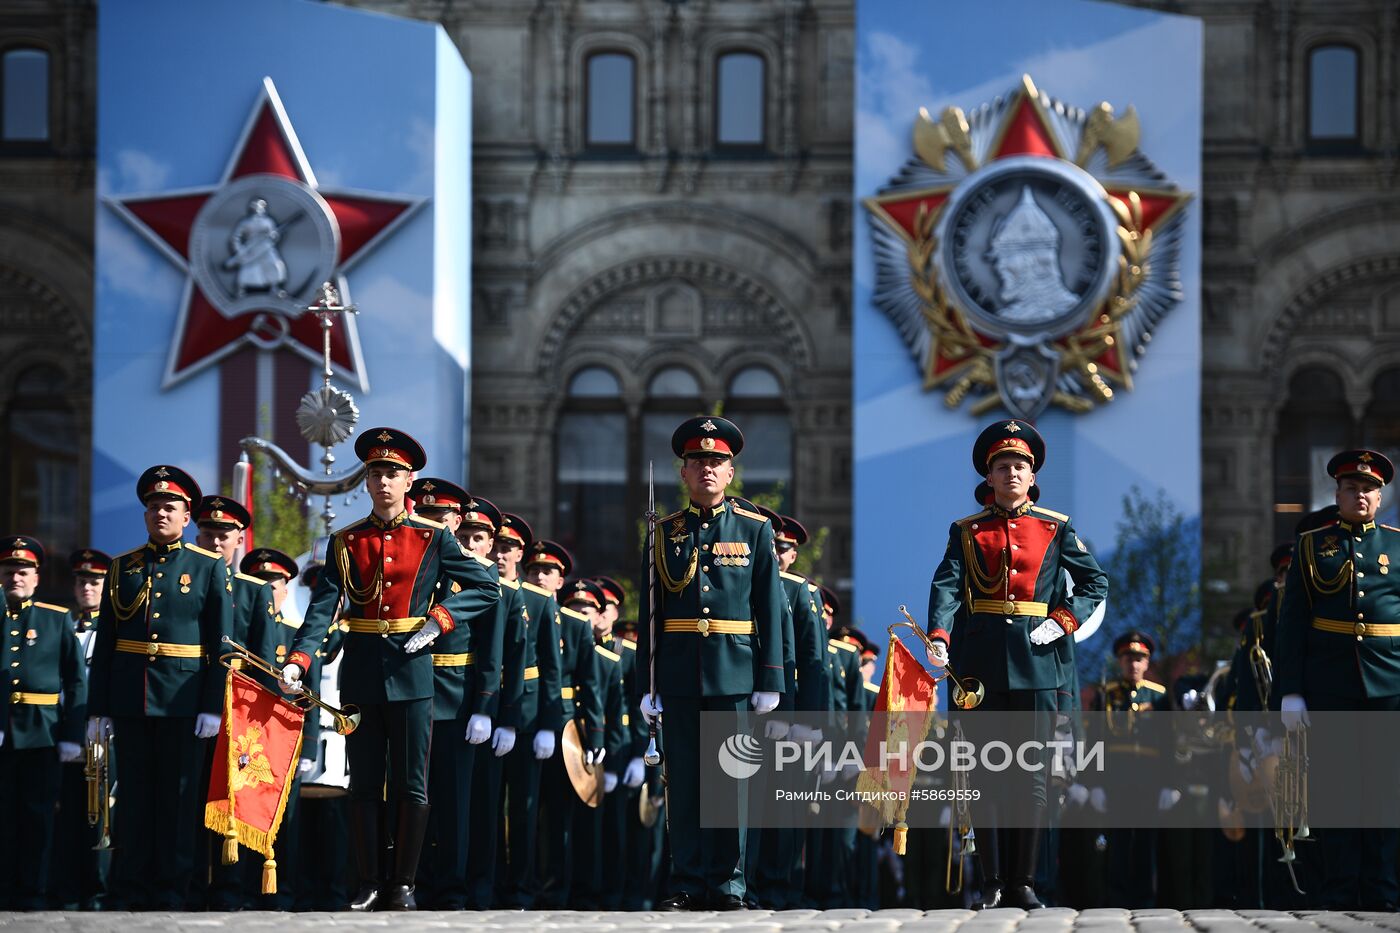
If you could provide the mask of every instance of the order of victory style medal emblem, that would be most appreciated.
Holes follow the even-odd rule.
[[[924,389],[943,388],[950,409],[968,399],[975,417],[1000,407],[1019,419],[1033,419],[1053,403],[1080,414],[1112,400],[1115,388],[1132,389],[1132,376],[1158,322],[1180,301],[1179,260],[1188,194],[1181,191],[1138,150],[1139,123],[1132,106],[1119,118],[1105,101],[1087,113],[1040,93],[1027,75],[1017,90],[967,114],[950,106],[935,119],[922,109],[913,127],[914,154],[878,196],[867,198],[876,262],[875,305],[893,320],[924,373]]]

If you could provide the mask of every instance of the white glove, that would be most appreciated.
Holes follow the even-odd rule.
[[[1036,628],[1030,632],[1029,638],[1032,643],[1038,645],[1050,644],[1065,634],[1064,628],[1055,619],[1047,619]]]
[[[1076,806],[1082,807],[1089,801],[1090,795],[1089,789],[1083,785],[1078,783],[1074,783],[1069,786],[1067,790],[1067,802],[1074,804]]]
[[[288,663],[282,668],[279,684],[281,691],[288,694],[296,694],[302,692],[301,678],[303,673],[302,667],[294,663]]]
[[[221,717],[213,714],[205,713],[199,713],[196,718],[194,733],[197,738],[202,739],[212,738],[218,733],[221,722]]]
[[[1310,722],[1306,702],[1301,694],[1290,694],[1283,696],[1281,704],[1282,721],[1286,729],[1294,732],[1301,726],[1309,726]]]
[[[653,724],[657,718],[661,716],[664,711],[661,699],[659,694],[647,694],[642,697],[640,705],[640,709],[644,718],[648,725]]]
[[[95,716],[89,718],[87,728],[87,742],[95,744],[99,744],[105,739],[110,737],[113,733],[112,720],[108,717],[99,717]]]
[[[801,724],[793,724],[791,728],[788,736],[791,741],[811,745],[815,745],[821,743],[823,737],[821,729],[811,728]]]
[[[789,734],[790,728],[789,723],[776,719],[768,719],[765,724],[765,737],[772,740],[780,740],[784,738]]]
[[[1168,811],[1178,803],[1182,795],[1180,790],[1168,787],[1164,787],[1160,790],[1158,805],[1158,810],[1162,812]]]
[[[751,703],[756,713],[762,715],[773,711],[778,705],[780,694],[776,692],[758,691],[751,694]]]
[[[1106,813],[1107,806],[1106,793],[1102,787],[1095,787],[1090,790],[1089,797],[1089,803],[1092,809],[1101,814]]]
[[[303,776],[312,772],[316,765],[316,759],[303,757],[298,760],[298,774]]]
[[[641,757],[633,757],[629,762],[625,770],[622,780],[626,787],[635,789],[641,785],[645,779],[645,763]]]
[[[606,755],[606,749],[602,748],[585,750],[584,755],[584,763],[592,767],[596,767],[601,765]]]
[[[441,626],[434,617],[429,616],[425,621],[423,626],[406,641],[404,647],[405,654],[413,654],[432,644],[442,632]]]
[[[533,750],[536,760],[546,760],[554,754],[556,747],[556,736],[551,730],[540,730],[535,735],[533,742]]]
[[[932,648],[928,649],[927,654],[930,664],[936,668],[941,668],[947,665],[948,661],[947,645],[941,641],[934,641]]]
[[[501,757],[509,754],[514,747],[516,739],[516,733],[514,729],[509,727],[498,727],[492,737],[492,744],[496,757]]]
[[[468,722],[465,738],[468,743],[474,745],[481,744],[491,737],[492,729],[491,718],[483,714],[472,714]]]
[[[0,730],[0,747],[3,747],[4,743],[5,736],[5,732],[2,730]]]
[[[78,761],[83,756],[83,749],[79,744],[65,741],[58,741],[57,746],[58,759],[62,763],[70,763]],[[3,733],[0,733],[0,743],[3,743]]]
[[[606,794],[614,792],[618,785],[618,776],[613,773],[604,773],[604,793]]]

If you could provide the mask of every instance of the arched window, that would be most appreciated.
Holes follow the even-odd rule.
[[[47,141],[50,137],[49,118],[49,54],[41,50],[32,48],[15,48],[4,52],[0,60],[0,141],[7,143],[31,143]]]
[[[695,398],[700,395],[700,387],[694,375],[687,369],[680,367],[668,367],[657,372],[650,380],[648,390],[652,397],[668,397]]]
[[[40,365],[23,371],[16,381],[4,419],[5,463],[0,465],[3,471],[9,530],[31,534],[40,539],[50,558],[60,565],[69,552],[85,544],[77,539],[83,531],[78,511],[72,508],[80,485],[78,457],[79,442],[77,420],[68,400],[72,394],[65,374],[54,366]],[[51,573],[42,578],[43,593],[51,598],[64,596],[62,573]]]
[[[594,53],[586,59],[586,88],[585,141],[587,146],[610,148],[635,146],[635,61],[630,54],[609,51]]]
[[[751,366],[740,370],[731,377],[724,411],[745,433],[745,447],[739,461],[743,495],[783,512],[790,509],[792,501],[792,429],[781,383],[771,370],[761,366]]]
[[[1355,144],[1360,140],[1360,90],[1359,53],[1354,47],[1343,45],[1322,45],[1310,50],[1308,58],[1308,136],[1310,142],[1326,145]]]
[[[761,146],[764,142],[765,118],[765,69],[763,57],[750,52],[730,52],[719,56],[716,65],[715,98],[715,137],[719,146]]]
[[[1334,483],[1325,470],[1331,455],[1354,444],[1353,423],[1341,378],[1334,371],[1321,367],[1307,367],[1296,372],[1290,380],[1288,400],[1280,411],[1274,445],[1275,531],[1277,540],[1289,540],[1300,514],[1325,506],[1334,500]]]
[[[703,413],[711,407],[701,396],[701,387],[694,373],[682,366],[667,366],[654,373],[648,381],[647,397],[641,417],[639,453],[636,469],[641,482],[645,484],[649,465],[653,466],[656,478],[657,510],[663,515],[684,505],[676,473],[677,460],[671,447],[671,437],[678,425],[687,418]]]
[[[577,371],[568,382],[568,395],[559,420],[556,437],[556,506],[554,536],[578,558],[583,573],[607,572],[597,568],[627,567],[628,555],[627,465],[628,425],[615,374],[597,365]]]

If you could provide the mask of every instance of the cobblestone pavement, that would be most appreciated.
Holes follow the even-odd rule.
[[[640,912],[541,911],[431,912],[357,915],[348,913],[60,913],[0,914],[0,930],[87,933],[99,931],[206,931],[219,929],[295,933],[332,928],[338,931],[392,929],[398,933],[445,929],[496,930],[559,930],[571,933],[605,933],[609,931],[723,931],[727,933],[773,933],[792,931],[851,931],[855,933],[1068,933],[1187,933],[1400,933],[1400,913],[1369,913],[1197,910],[1193,911],[1100,909],[1083,911],[1049,908],[1029,914],[1014,908],[975,913],[969,910],[815,910],[672,913]]]

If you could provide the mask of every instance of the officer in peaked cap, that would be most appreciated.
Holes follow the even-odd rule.
[[[86,688],[81,651],[69,612],[62,607],[32,600],[45,559],[44,547],[34,538],[24,535],[9,535],[0,540],[0,585],[4,588],[5,616],[0,642],[7,664],[5,701],[0,712],[0,804],[9,830],[0,857],[12,909],[32,910],[45,908],[62,764],[80,761]]]
[[[774,711],[785,686],[782,637],[784,597],[774,550],[774,529],[768,518],[724,498],[745,439],[737,426],[725,418],[700,416],[683,422],[672,435],[672,450],[682,461],[680,474],[690,499],[688,506],[658,521],[655,536],[656,607],[654,619],[640,626],[638,657],[648,659],[655,644],[655,692],[644,695],[640,706],[647,719],[662,715],[665,741],[671,852],[671,895],[659,904],[665,910],[741,909],[746,891],[744,871],[745,825],[736,787],[732,790],[737,828],[700,828],[700,781],[711,770],[701,761],[700,724],[702,711],[729,712],[742,721],[750,709],[761,715]]]
[[[517,726],[520,740],[505,758],[503,787],[506,798],[498,819],[498,834],[507,841],[498,847],[495,904],[504,908],[525,909],[532,905],[542,761],[553,756],[563,721],[561,687],[560,620],[553,587],[539,586],[540,581],[562,580],[572,563],[562,546],[553,553],[547,543],[537,551],[533,530],[521,516],[503,512],[494,550],[502,581],[518,582],[528,623],[524,677]],[[535,561],[534,581],[526,578],[531,555]]]
[[[1400,561],[1400,529],[1376,522],[1385,489],[1394,479],[1394,464],[1377,450],[1353,449],[1336,454],[1326,466],[1336,483],[1337,521],[1300,534],[1284,586],[1276,638],[1275,683],[1286,728],[1295,729],[1308,724],[1310,711],[1400,711],[1400,620],[1400,574],[1391,571]],[[1320,831],[1323,871],[1321,906],[1325,909],[1394,909],[1400,897],[1396,881],[1396,829],[1342,829],[1330,828]],[[1399,773],[1393,752],[1381,743],[1373,747],[1359,747],[1349,770],[1359,778],[1355,789],[1362,800],[1392,801]],[[1374,826],[1395,826],[1390,815],[1377,811]]]
[[[420,477],[411,485],[408,495],[413,504],[412,513],[443,524],[455,535],[462,521],[462,506],[472,498],[458,485],[437,477]]]
[[[428,758],[434,706],[434,653],[426,650],[457,629],[491,622],[500,594],[494,562],[468,554],[442,524],[411,515],[404,509],[412,472],[423,469],[427,458],[416,440],[396,429],[375,427],[356,438],[355,452],[367,465],[366,489],[372,501],[372,513],[333,534],[326,564],[282,672],[285,690],[298,691],[303,676],[318,677],[315,653],[333,654],[344,645],[341,673],[341,700],[360,707],[361,725],[345,739],[351,780],[351,838],[360,886],[350,905],[352,909],[414,910],[417,867],[428,824]],[[394,864],[381,887],[379,827],[390,825],[386,805],[397,809]],[[452,583],[461,591],[447,594]],[[331,625],[339,611],[340,625]]]
[[[166,463],[146,470],[137,481],[137,496],[144,505],[148,542],[113,559],[104,589],[92,659],[88,701],[88,741],[115,733],[122,752],[122,806],[114,808],[113,845],[122,853],[113,866],[112,907],[178,909],[184,904],[193,866],[204,792],[198,781],[205,742],[218,732],[225,680],[217,661],[225,638],[233,635],[233,613],[227,565],[218,553],[184,543],[181,537],[202,497],[198,485],[187,472]]]
[[[527,555],[527,587],[548,594],[556,601],[553,610],[561,657],[561,682],[559,704],[561,729],[574,720],[587,765],[601,763],[604,759],[604,691],[600,685],[590,619],[576,609],[563,606],[572,593],[565,589],[565,577],[573,570],[573,558],[561,544],[550,540],[536,540]],[[535,894],[535,905],[557,908],[567,906],[571,886],[573,824],[580,802],[569,779],[562,754],[554,755],[553,734],[537,734],[536,752],[547,753],[541,779],[541,809],[538,858],[540,883]]]
[[[976,439],[972,452],[973,467],[992,495],[984,508],[950,525],[947,548],[932,578],[927,625],[938,650],[930,653],[933,664],[947,664],[949,651],[959,676],[977,678],[986,686],[982,709],[1035,711],[1037,728],[1048,732],[1059,703],[1059,692],[1075,678],[1073,633],[1107,595],[1107,578],[1074,531],[1068,516],[1039,506],[1035,472],[1046,463],[1046,446],[1039,432],[1028,422],[1009,418],[989,425]],[[996,830],[996,807],[985,803],[973,814],[978,826],[978,853],[985,885],[977,907],[1015,906],[1030,909],[1042,906],[1033,891],[1041,828],[1045,823],[1046,787],[1043,771],[1029,777],[1029,786],[1007,791],[1030,803],[1031,828],[1010,833],[1009,877],[1003,874]],[[1073,595],[1068,595],[1065,571],[1074,581]]]
[[[110,865],[110,851],[93,849],[100,841],[102,827],[88,825],[86,810],[86,785],[83,762],[77,761],[64,764],[50,886],[56,906],[94,908],[105,893]],[[107,572],[111,563],[111,556],[92,547],[71,552],[67,563],[73,576],[74,626],[84,664],[85,679],[95,642],[98,613]],[[114,762],[108,761],[109,781],[115,776]]]

